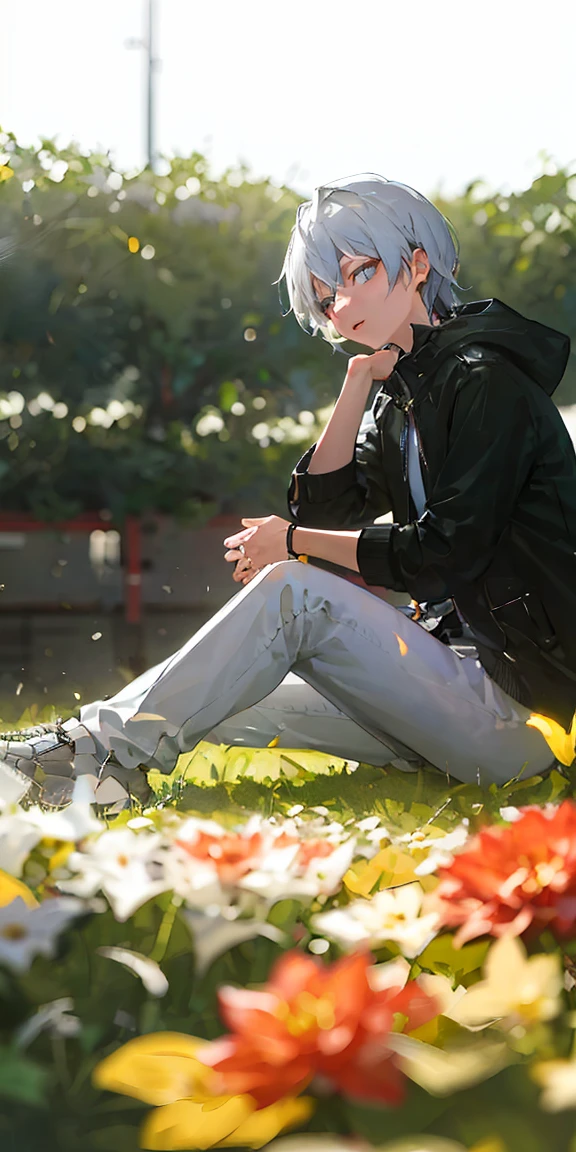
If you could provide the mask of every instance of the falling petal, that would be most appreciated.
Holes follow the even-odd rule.
[[[405,656],[408,651],[408,647],[404,640],[395,632],[393,634],[397,640],[400,653],[401,656]]]
[[[570,766],[574,761],[576,754],[576,712],[573,718],[570,732],[566,732],[556,721],[543,715],[532,713],[526,721],[526,725],[536,729],[541,732],[557,760],[566,766]]]

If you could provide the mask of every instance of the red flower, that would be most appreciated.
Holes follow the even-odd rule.
[[[518,936],[528,929],[535,933],[548,926],[559,939],[576,933],[576,804],[568,799],[558,807],[520,809],[521,817],[510,825],[484,827],[450,864],[439,869],[441,883],[428,901],[439,913],[445,926],[461,926],[454,939],[457,945],[486,933],[497,936],[510,932]]]
[[[219,1074],[215,1090],[223,1094],[251,1094],[261,1108],[300,1091],[317,1075],[348,1095],[369,1100],[399,1103],[403,1096],[403,1077],[386,1042],[390,1031],[413,1030],[439,1014],[437,1005],[416,983],[376,990],[369,955],[358,953],[326,966],[297,951],[285,954],[274,967],[269,983],[260,991],[226,987],[220,990],[221,1014],[231,1033],[209,1044],[197,1056]]]
[[[177,845],[195,859],[209,862],[213,864],[222,883],[234,883],[251,870],[259,866],[263,848],[263,842],[260,833],[255,833],[247,838],[237,834],[228,834],[218,837],[200,830],[194,841],[175,840]]]
[[[313,859],[325,858],[331,855],[338,846],[339,843],[317,838],[301,840],[284,832],[275,841],[274,847],[278,849],[299,845],[296,860],[297,864],[304,872]]]

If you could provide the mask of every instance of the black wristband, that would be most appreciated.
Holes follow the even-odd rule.
[[[289,526],[286,533],[286,548],[289,556],[295,559],[298,559],[298,553],[294,549],[292,543],[293,534],[297,526],[297,525],[292,523]]]

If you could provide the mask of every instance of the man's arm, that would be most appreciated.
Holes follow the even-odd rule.
[[[317,443],[308,466],[309,476],[333,472],[348,464],[353,458],[356,439],[368,400],[373,381],[371,372],[365,368],[366,360],[359,358],[353,358],[349,361],[343,386],[330,417]]]
[[[372,522],[376,517],[390,511],[391,505],[381,462],[379,433],[374,424],[358,435],[374,379],[385,379],[392,373],[398,354],[392,351],[380,351],[370,356],[358,356],[350,360],[342,390],[329,420],[317,444],[306,452],[294,470],[288,494],[288,503],[291,516],[296,523],[315,528],[344,528]]]
[[[298,527],[293,532],[292,542],[294,550],[299,554],[303,554],[338,565],[356,572],[360,572],[356,554],[360,531],[327,531]]]

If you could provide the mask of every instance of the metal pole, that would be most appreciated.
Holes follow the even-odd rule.
[[[156,156],[155,151],[155,126],[154,117],[155,107],[154,74],[156,62],[154,51],[155,23],[155,0],[148,0],[148,32],[146,44],[147,52],[147,158],[149,167],[154,170]]]
[[[155,72],[159,71],[161,62],[155,55],[156,21],[156,0],[146,0],[147,24],[146,35],[144,39],[132,38],[125,41],[125,47],[131,49],[144,49],[146,53],[146,153],[148,165],[153,171],[157,160],[155,137]]]

